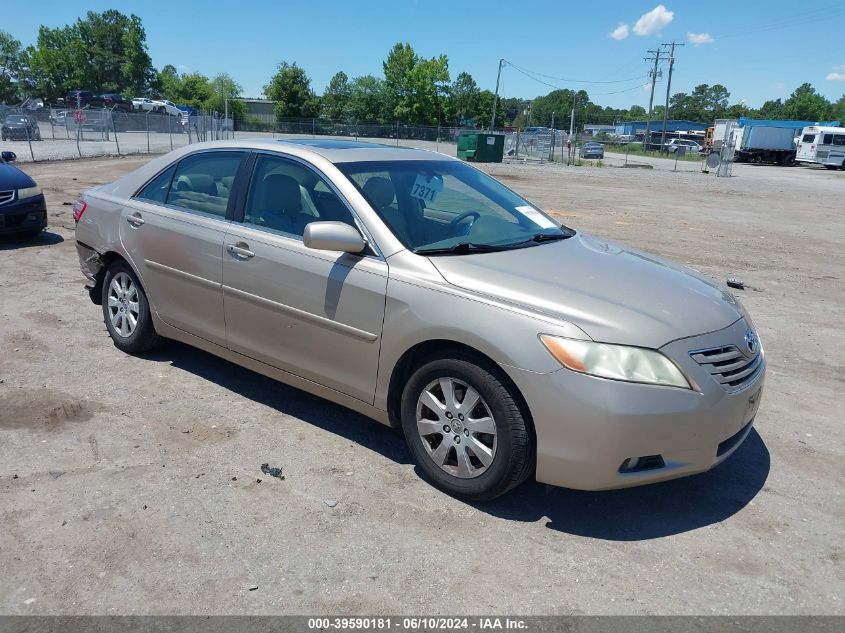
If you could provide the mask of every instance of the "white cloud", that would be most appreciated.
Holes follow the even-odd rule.
[[[826,76],[826,80],[831,81],[845,81],[845,64],[839,66],[835,66],[832,72],[831,72]]]
[[[695,47],[699,46],[703,44],[709,44],[714,42],[714,38],[708,33],[696,33],[688,32],[687,37],[688,41]]]
[[[633,32],[640,36],[645,36],[657,33],[664,27],[672,22],[674,15],[672,11],[667,10],[665,6],[660,4],[650,11],[641,16],[634,25]]]
[[[627,38],[629,34],[629,28],[628,24],[622,23],[611,33],[610,32],[610,37],[615,40],[622,40]]]

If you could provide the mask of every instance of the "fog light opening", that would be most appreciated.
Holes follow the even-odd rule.
[[[650,456],[632,457],[624,460],[619,469],[619,473],[632,473],[658,469],[665,468],[665,462],[661,455],[648,455]]]

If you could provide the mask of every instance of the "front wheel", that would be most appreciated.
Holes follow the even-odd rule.
[[[434,484],[448,493],[470,500],[488,500],[498,497],[521,483],[532,473],[534,466],[534,449],[529,426],[514,393],[494,366],[487,366],[468,356],[431,358],[412,374],[402,394],[401,413],[404,435],[415,460]]]
[[[125,262],[119,261],[111,265],[106,274],[103,284],[102,305],[106,327],[116,347],[127,353],[141,353],[151,350],[159,344],[161,339],[155,331],[150,313],[149,304],[143,288],[133,270]]]

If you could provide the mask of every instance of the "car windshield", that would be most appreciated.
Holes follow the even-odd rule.
[[[408,248],[419,254],[461,254],[532,246],[548,241],[570,237],[575,232],[564,227],[494,179],[480,171],[458,161],[440,160],[411,160],[338,163],[337,167],[348,177],[401,242]]]
[[[5,119],[5,123],[27,123],[28,119],[24,116],[16,115],[8,115]]]

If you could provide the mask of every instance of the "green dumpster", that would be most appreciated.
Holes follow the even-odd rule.
[[[464,132],[459,135],[457,147],[457,157],[463,160],[475,162],[502,162],[503,158],[504,144],[504,135],[500,134],[482,133],[472,133]]]

